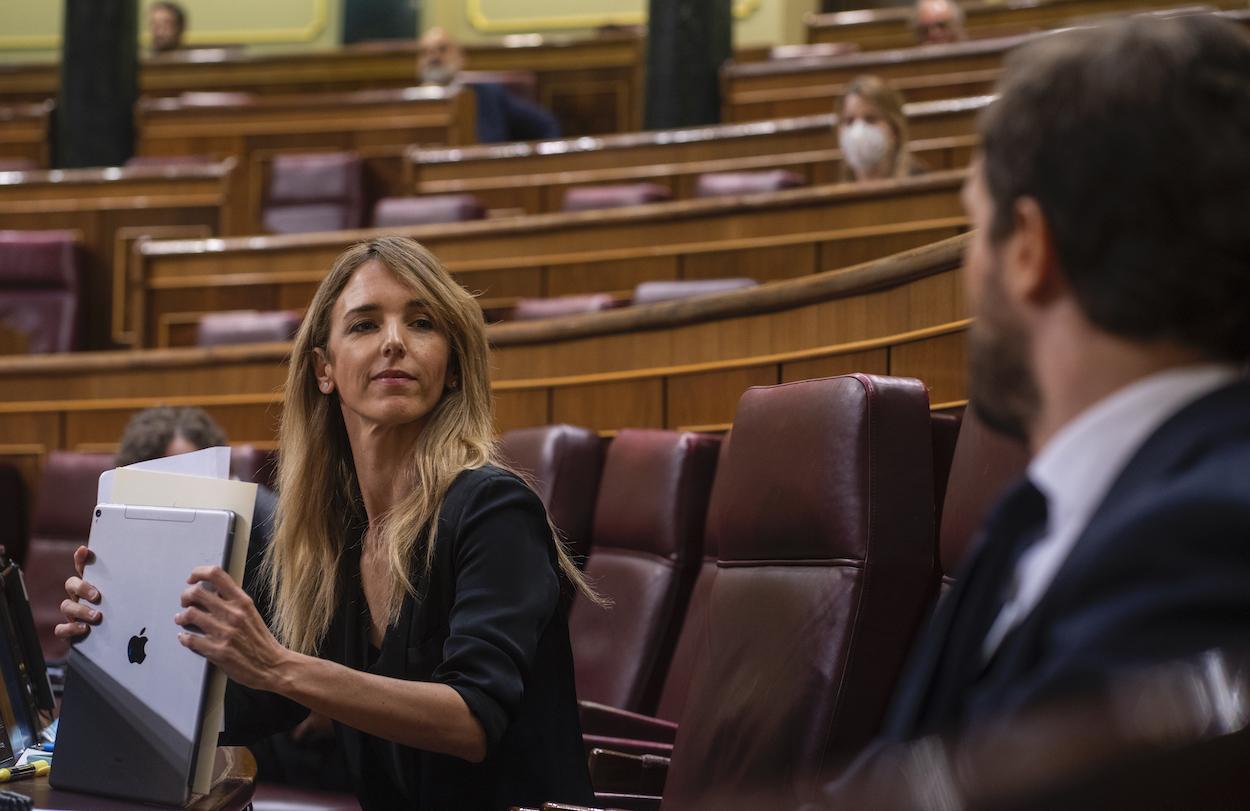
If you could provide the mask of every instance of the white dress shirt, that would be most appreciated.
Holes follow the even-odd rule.
[[[981,652],[988,661],[1008,632],[1021,623],[1039,602],[1108,491],[1135,451],[1169,418],[1189,404],[1231,382],[1239,375],[1235,366],[1208,364],[1171,369],[1140,379],[1095,403],[1062,428],[1037,454],[1028,466],[1028,477],[1047,499],[1047,525],[1043,535],[1022,554],[1009,586],[1007,601],[987,634]]]

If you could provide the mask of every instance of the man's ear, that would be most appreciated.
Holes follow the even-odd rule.
[[[1019,301],[1034,305],[1043,305],[1066,291],[1066,282],[1060,271],[1049,222],[1037,200],[1031,197],[1021,197],[1014,202],[1013,211],[1015,228],[1007,243],[1004,281],[1008,294]]]
[[[318,382],[318,387],[323,394],[329,394],[333,392],[334,386],[331,361],[327,351],[315,346],[313,350],[314,358],[314,373]]]

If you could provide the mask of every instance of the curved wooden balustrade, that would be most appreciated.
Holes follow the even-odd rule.
[[[965,172],[949,171],[913,178],[864,184],[825,186],[734,198],[679,201],[625,209],[540,215],[435,226],[218,240],[146,242],[139,246],[141,276],[135,288],[144,346],[182,343],[204,311],[303,307],[335,257],[349,244],[384,233],[399,233],[422,241],[471,290],[488,292],[483,306],[503,306],[518,296],[544,296],[588,292],[627,292],[643,280],[746,276],[762,281],[805,275],[894,253],[959,233],[967,224],[957,196]]]
[[[936,405],[964,398],[964,333],[967,323],[958,271],[964,236],[850,268],[718,295],[587,316],[488,327],[496,369],[496,410],[499,429],[566,420],[608,431],[630,426],[671,427],[717,425],[730,421],[738,396],[748,386],[859,370],[921,377],[930,385]],[[160,403],[206,407],[234,440],[272,448],[289,343],[246,346],[5,358],[0,363],[0,459],[16,464],[33,486],[45,454],[54,449],[111,450],[133,411]]]

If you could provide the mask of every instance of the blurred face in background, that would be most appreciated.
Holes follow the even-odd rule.
[[[918,44],[939,44],[955,42],[965,39],[966,35],[960,15],[952,0],[921,0],[915,5],[913,26]]]
[[[451,82],[463,67],[463,53],[459,45],[440,27],[435,27],[426,32],[418,42],[418,71],[421,81],[426,84],[446,85]]]
[[[154,52],[164,52],[174,50],[180,47],[183,33],[181,23],[176,13],[165,6],[157,5],[150,8],[148,19],[151,47]]]
[[[838,128],[839,144],[843,157],[856,179],[863,180],[888,177],[892,174],[894,160],[898,147],[897,138],[889,121],[878,107],[860,95],[851,94],[846,97],[840,112]]]

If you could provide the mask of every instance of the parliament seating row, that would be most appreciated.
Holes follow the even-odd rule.
[[[534,100],[554,113],[567,136],[631,131],[641,129],[643,40],[629,35],[571,39],[527,35],[504,38],[501,42],[466,45],[466,68],[471,71],[526,71],[535,75]],[[139,70],[139,93],[146,97],[176,96],[186,92],[236,92],[279,95],[310,93],[336,93],[411,87],[416,81],[416,41],[351,45],[338,50],[287,54],[251,54],[223,49],[195,49],[146,57]],[[58,96],[59,66],[55,63],[0,65],[0,106],[43,102]]]
[[[622,294],[643,281],[735,277],[769,281],[811,274],[927,244],[963,232],[966,223],[958,197],[964,171],[944,171],[920,177],[858,185],[830,185],[734,198],[679,201],[605,211],[577,212],[385,230],[417,239],[434,252],[458,281],[480,294],[483,308],[511,307],[520,298],[603,292]],[[138,347],[184,346],[193,342],[196,324],[203,313],[239,309],[284,309],[304,307],[334,258],[348,245],[382,232],[344,231],[315,234],[203,240],[143,241],[137,248],[136,275],[126,300],[132,302]]]
[[[1169,8],[1176,5],[1175,0],[1023,0],[971,0],[959,3],[965,14],[965,26],[970,35],[977,38],[1022,33],[1027,30],[1059,28],[1090,15],[1130,12],[1154,8]],[[909,7],[899,6],[810,15],[805,20],[808,43],[852,43],[864,51],[905,48],[915,44]],[[1245,6],[1236,0],[1217,0],[1206,7],[1233,9]]]
[[[569,421],[606,434],[625,427],[676,428],[728,424],[740,393],[750,386],[856,371],[921,377],[929,383],[939,411],[955,406],[966,397],[965,366],[966,309],[958,277],[964,237],[852,268],[703,297],[546,321],[488,326],[492,346],[496,424],[500,431]],[[273,448],[289,343],[0,359],[0,460],[18,466],[31,494],[36,494],[41,463],[52,450],[111,451],[133,411],[161,403],[205,407],[235,441]]]

